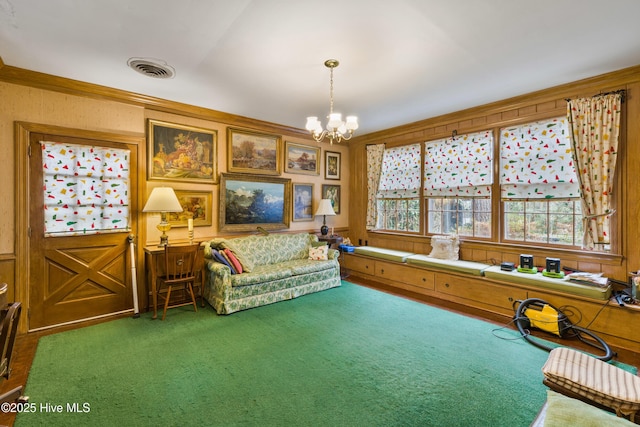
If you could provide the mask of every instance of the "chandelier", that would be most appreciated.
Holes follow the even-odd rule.
[[[347,116],[345,121],[342,120],[342,114],[333,112],[333,71],[339,64],[338,60],[333,59],[329,59],[324,62],[325,66],[330,69],[330,111],[328,117],[328,122],[325,130],[316,116],[307,117],[306,128],[311,134],[315,141],[320,142],[327,137],[332,145],[334,141],[338,143],[344,140],[350,140],[354,132],[358,127],[357,116]]]

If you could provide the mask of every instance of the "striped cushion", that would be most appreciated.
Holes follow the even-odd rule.
[[[542,369],[545,379],[551,383],[585,398],[615,410],[618,415],[625,415],[633,417],[640,408],[640,378],[626,371],[583,353],[569,348],[560,347],[552,350]]]

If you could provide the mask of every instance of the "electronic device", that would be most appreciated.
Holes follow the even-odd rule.
[[[560,259],[558,258],[551,258],[547,257],[546,260],[546,268],[547,272],[558,273],[560,273]]]
[[[515,264],[511,262],[502,262],[500,265],[500,269],[503,271],[513,271],[515,268]]]
[[[526,269],[530,269],[529,270],[534,268],[533,255],[521,254],[520,257],[520,268]]]

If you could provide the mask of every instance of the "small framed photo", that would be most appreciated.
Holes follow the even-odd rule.
[[[217,162],[217,131],[169,123],[149,119],[148,124],[148,179],[210,183],[217,183],[218,179]]]
[[[320,171],[320,148],[298,144],[286,141],[285,154],[285,172],[290,173],[315,175],[319,175]]]
[[[321,199],[330,199],[332,202],[333,208],[336,214],[340,214],[340,185],[326,184],[322,184]]]
[[[228,172],[247,173],[265,175],[280,175],[282,171],[281,136],[264,134],[253,131],[229,128],[227,136],[228,138],[228,149],[227,153],[228,163]]]
[[[175,190],[175,193],[184,212],[168,213],[168,222],[174,227],[187,227],[188,223],[188,219],[193,219],[193,224],[195,227],[200,226],[212,226],[212,211],[213,207],[212,200],[212,193],[207,191],[195,191]]]
[[[314,219],[313,210],[313,191],[314,185],[305,183],[293,183],[293,221],[311,221]]]
[[[341,153],[329,151],[325,151],[325,179],[336,180],[340,180],[341,160]]]

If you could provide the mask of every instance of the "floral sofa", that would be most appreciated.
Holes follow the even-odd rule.
[[[238,311],[289,299],[341,285],[340,268],[338,260],[339,251],[326,248],[327,260],[308,259],[311,250],[315,255],[318,239],[316,235],[304,233],[297,234],[284,234],[256,235],[227,239],[218,238],[205,243],[206,281],[203,294],[205,298],[214,308],[218,314],[228,314]],[[224,250],[228,255],[230,250],[238,268],[234,268],[234,263],[225,263],[219,256]]]

